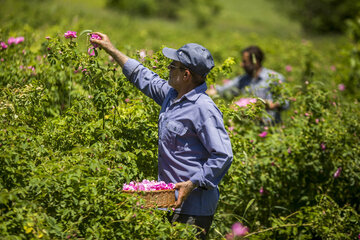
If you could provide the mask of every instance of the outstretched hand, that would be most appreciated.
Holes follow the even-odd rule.
[[[108,36],[105,34],[98,32],[94,32],[91,34],[96,34],[100,36],[102,38],[100,39],[90,38],[90,42],[97,44],[109,54],[115,50],[113,49],[115,49],[110,40]]]
[[[100,39],[90,38],[90,42],[97,44],[103,49],[111,56],[113,57],[118,64],[122,67],[124,67],[124,65],[128,60],[129,58],[124,54],[114,47],[109,38],[107,35],[99,32],[94,32],[91,34],[96,34],[102,38]]]
[[[189,180],[185,182],[180,182],[175,184],[175,189],[179,190],[178,191],[178,198],[175,204],[175,208],[176,208],[180,207],[183,202],[184,201],[185,201],[188,196],[191,192],[196,186]]]

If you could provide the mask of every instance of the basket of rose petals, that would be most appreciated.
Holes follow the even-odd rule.
[[[147,208],[154,207],[159,207],[164,208],[169,207],[173,207],[175,203],[175,184],[171,183],[166,183],[162,181],[158,182],[154,181],[150,181],[145,179],[141,182],[135,182],[133,181],[128,184],[124,184],[122,192],[128,194],[139,197],[145,200],[145,205],[143,206]]]

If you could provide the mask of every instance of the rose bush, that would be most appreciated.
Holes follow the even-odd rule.
[[[72,34],[44,37],[40,50],[33,50],[26,34],[18,33],[24,36],[24,42],[1,48],[0,53],[0,180],[0,236],[4,238],[29,239],[33,238],[54,239],[78,238],[119,239],[192,239],[195,235],[195,229],[185,225],[172,226],[164,220],[164,213],[154,209],[143,209],[136,204],[139,200],[121,194],[122,184],[143,179],[155,180],[157,175],[157,125],[159,106],[136,90],[123,76],[119,67],[100,50],[92,57],[86,52],[90,44],[86,42],[86,48],[80,47],[80,42],[88,40]],[[356,64],[349,70],[345,61],[338,64],[335,70],[324,71],[314,63],[322,61],[312,46],[306,43],[291,51],[302,60],[298,65],[292,63],[286,77],[294,80],[279,84],[273,84],[273,92],[280,99],[288,99],[292,106],[284,115],[282,125],[265,127],[256,124],[265,112],[264,102],[259,99],[243,107],[234,107],[233,101],[214,99],[224,114],[225,123],[232,141],[234,156],[234,163],[220,185],[221,197],[210,235],[211,239],[244,237],[250,239],[286,239],[301,236],[305,239],[323,238],[340,239],[357,237],[360,231],[359,202],[360,151],[358,147],[360,127],[357,93],[351,93],[346,87],[339,91],[338,84],[348,85],[347,76],[352,76],[359,70]],[[167,80],[169,60],[164,58],[160,51],[153,53],[140,51],[133,56]],[[216,65],[208,79],[209,86],[230,75],[235,63],[234,58],[229,57]],[[6,43],[10,37],[2,31],[0,41]]]

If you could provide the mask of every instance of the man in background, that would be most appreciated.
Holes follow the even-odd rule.
[[[266,68],[261,65],[264,59],[264,52],[257,46],[250,46],[242,50],[242,59],[241,66],[244,70],[245,74],[236,77],[222,86],[218,85],[214,88],[207,90],[207,94],[212,95],[218,94],[221,96],[228,94],[235,96],[242,94],[246,94],[263,99],[266,104],[266,110],[270,117],[264,117],[262,120],[265,125],[273,124],[281,122],[281,111],[286,109],[290,106],[287,100],[282,104],[274,101],[274,97],[271,91],[270,84],[273,82],[279,84],[283,83],[285,80],[282,75],[272,70]]]

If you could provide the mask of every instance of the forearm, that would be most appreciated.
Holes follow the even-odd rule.
[[[111,49],[104,50],[111,56],[112,56],[115,61],[123,68],[125,63],[129,60],[129,57],[124,54],[120,51],[114,47],[109,48]]]

